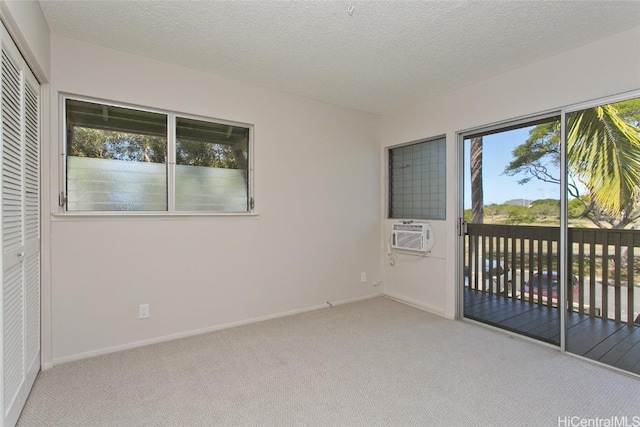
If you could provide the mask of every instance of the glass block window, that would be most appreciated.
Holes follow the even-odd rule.
[[[389,207],[389,218],[404,219],[446,219],[445,177],[446,173],[445,137],[436,139],[428,140],[389,149]]]

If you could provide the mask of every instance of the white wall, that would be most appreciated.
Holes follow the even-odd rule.
[[[51,63],[50,50],[50,38],[49,29],[44,18],[39,2],[35,1],[15,1],[0,0],[0,16],[5,23],[9,32],[34,73],[41,83],[49,82]]]
[[[355,111],[52,35],[51,140],[45,148],[45,231],[49,226],[51,263],[44,266],[43,295],[43,324],[45,364],[65,361],[166,338],[334,302],[375,295],[380,291],[371,285],[383,278],[385,293],[449,317],[456,315],[456,242],[455,221],[458,206],[455,132],[640,88],[640,28],[629,31],[387,115],[382,118]],[[58,96],[60,92],[76,94],[255,124],[257,217],[115,218],[70,217],[58,214],[55,202],[58,192],[60,146]],[[387,146],[447,134],[447,221],[432,221],[437,244],[428,258],[395,254],[395,266],[390,266],[385,252],[391,221],[385,219],[385,165],[382,154]],[[151,304],[151,319],[141,321],[136,318],[139,303]],[[360,283],[360,271],[367,271],[368,283]]]
[[[56,363],[251,319],[380,294],[380,288],[372,286],[380,279],[380,172],[379,117],[215,76],[209,74],[52,35],[51,131],[48,194],[51,201],[51,270],[51,302],[51,323],[52,363]],[[194,217],[174,218],[136,217],[100,218],[63,216],[57,210],[60,149],[58,93],[63,92],[247,123],[255,124],[255,192],[258,217]],[[138,304],[150,303],[151,318],[144,320],[137,319]],[[367,272],[367,283],[360,283],[360,272]]]
[[[636,28],[565,53],[481,82],[431,100],[396,111],[383,117],[381,127],[381,143],[385,147],[444,134],[447,135],[447,221],[432,221],[437,242],[431,258],[420,258],[408,256],[396,256],[395,266],[390,266],[388,256],[384,252],[383,261],[384,293],[449,317],[456,317],[456,258],[457,238],[455,221],[458,214],[458,184],[456,132],[480,126],[541,112],[620,93],[640,89],[640,28]],[[391,220],[385,220],[385,238],[389,237]],[[384,201],[386,181],[383,177],[382,192]],[[383,201],[382,215],[386,215]],[[382,162],[382,171],[387,170]]]

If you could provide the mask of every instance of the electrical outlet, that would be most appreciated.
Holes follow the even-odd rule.
[[[139,307],[139,319],[144,319],[149,318],[150,314],[149,308],[149,304],[141,304]]]
[[[361,272],[361,282],[364,282],[362,283],[366,282],[366,272]]]

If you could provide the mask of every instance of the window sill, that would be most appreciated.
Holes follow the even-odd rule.
[[[61,213],[51,213],[51,221],[72,221],[80,219],[89,220],[173,220],[222,218],[227,219],[259,219],[259,212],[241,213],[215,213],[183,212],[160,212],[156,213],[150,212],[67,212]]]

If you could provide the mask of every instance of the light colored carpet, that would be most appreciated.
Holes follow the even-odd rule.
[[[40,373],[20,419],[18,426],[328,426],[479,426],[558,426],[559,417],[601,418],[618,417],[640,417],[640,380],[564,355],[552,349],[518,339],[470,323],[447,320],[383,298],[354,303],[65,364]]]

